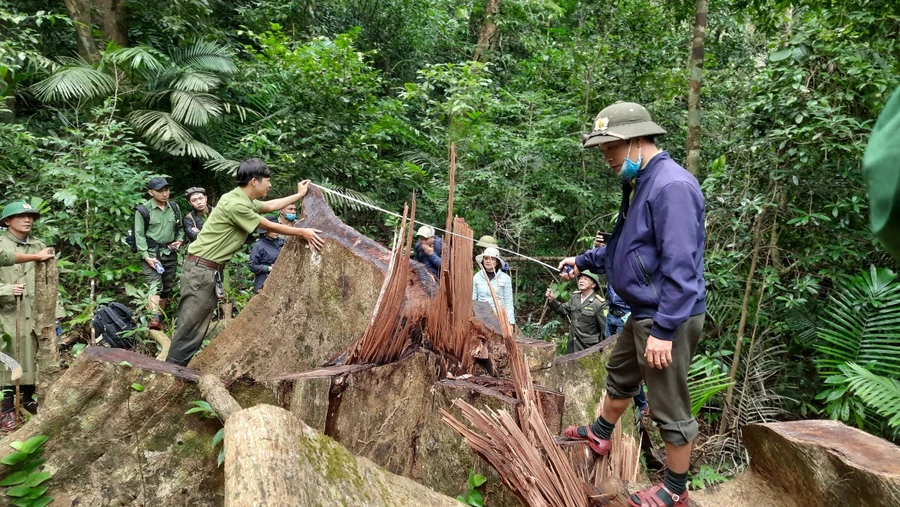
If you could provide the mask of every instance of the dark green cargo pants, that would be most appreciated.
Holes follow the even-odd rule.
[[[175,327],[175,334],[166,361],[172,363],[184,366],[200,348],[207,331],[217,304],[217,297],[215,287],[216,282],[215,278],[217,270],[186,260],[183,267],[180,288],[181,293]]]
[[[652,319],[629,319],[620,334],[607,366],[607,391],[611,397],[619,399],[631,398],[639,393],[641,380],[645,381],[649,395],[650,416],[659,426],[663,440],[674,445],[685,445],[697,437],[699,429],[690,407],[691,402],[687,384],[688,370],[700,340],[705,314],[699,314],[691,317],[675,330],[672,348],[672,364],[662,370],[649,367],[644,355],[652,324]]]

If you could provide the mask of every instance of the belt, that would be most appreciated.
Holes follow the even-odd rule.
[[[192,255],[187,255],[186,260],[214,270],[221,271],[225,269],[225,264],[220,264]]]

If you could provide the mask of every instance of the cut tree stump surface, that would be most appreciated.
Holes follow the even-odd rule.
[[[900,448],[882,439],[835,421],[810,420],[779,423],[746,425],[743,429],[744,443],[749,451],[751,468],[772,484],[779,487],[804,505],[827,505],[879,507],[900,506]]]

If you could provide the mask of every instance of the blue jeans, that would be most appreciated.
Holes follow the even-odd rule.
[[[611,312],[607,315],[606,326],[606,337],[612,336],[614,334],[618,334],[622,330],[624,326],[624,322],[622,318],[614,316]]]

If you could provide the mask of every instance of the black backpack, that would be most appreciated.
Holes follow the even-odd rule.
[[[132,319],[132,311],[125,306],[119,303],[114,302],[98,309],[92,320],[92,323],[95,331],[96,337],[101,338],[112,348],[122,348],[131,349],[137,344],[137,340],[132,336],[122,336],[123,332],[135,329],[135,324]]]
[[[132,219],[129,231],[125,238],[125,243],[130,247],[131,251],[136,253],[138,251],[135,238],[134,222]],[[150,216],[150,212],[144,204],[139,204],[133,209],[142,216],[144,223],[144,227],[145,235],[149,226]],[[167,205],[173,209],[175,220],[175,229],[176,231],[183,226],[180,211],[178,204],[173,201],[167,201]],[[147,238],[148,247],[152,248],[156,248],[157,244],[152,239]]]

